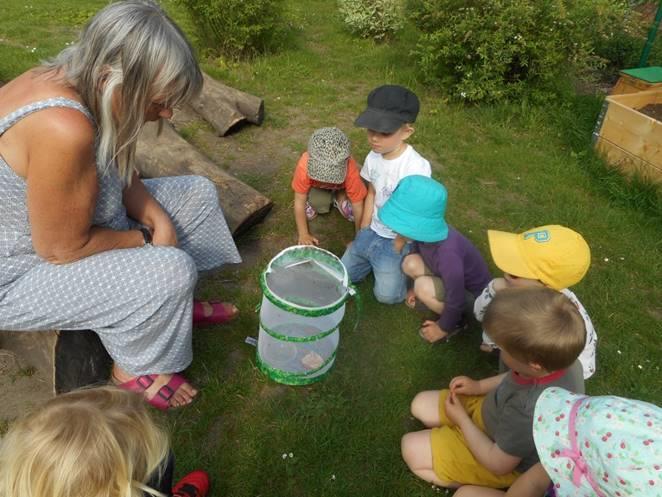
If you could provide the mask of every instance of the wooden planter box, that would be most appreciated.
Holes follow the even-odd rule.
[[[607,97],[594,132],[594,143],[597,151],[611,164],[617,167],[627,174],[637,173],[647,180],[662,184],[662,122],[639,111],[649,105],[662,105],[662,88],[643,92]]]
[[[617,95],[634,93],[662,88],[662,67],[654,67],[629,69],[621,71],[619,79],[611,92],[611,95]]]

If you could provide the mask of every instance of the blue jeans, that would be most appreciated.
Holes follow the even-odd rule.
[[[347,269],[350,280],[354,283],[361,281],[372,271],[374,275],[374,295],[379,302],[387,304],[395,304],[403,301],[406,295],[406,277],[401,268],[402,259],[409,253],[409,244],[405,245],[401,253],[396,253],[393,246],[393,239],[381,237],[368,227],[360,230],[351,245],[345,252],[341,260]]]

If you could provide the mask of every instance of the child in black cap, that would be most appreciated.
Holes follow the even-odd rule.
[[[402,302],[406,294],[406,278],[401,269],[402,260],[409,250],[409,246],[394,247],[396,234],[379,220],[378,211],[388,199],[402,178],[411,175],[431,176],[430,163],[405,142],[414,132],[413,126],[419,111],[419,101],[416,95],[405,87],[394,85],[384,85],[373,90],[368,97],[368,107],[355,121],[355,125],[367,129],[368,140],[372,150],[366,158],[360,175],[368,184],[368,193],[365,199],[360,230],[342,258],[352,282],[360,281],[372,271],[375,279],[374,294],[379,302],[390,304]]]

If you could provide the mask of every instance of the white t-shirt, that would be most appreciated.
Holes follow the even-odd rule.
[[[597,334],[590,318],[586,310],[573,292],[567,288],[559,291],[563,294],[576,306],[584,322],[586,333],[586,339],[585,346],[578,358],[582,366],[583,370],[584,380],[589,378],[596,372],[596,364]],[[487,308],[493,299],[496,293],[494,286],[494,280],[492,280],[475,301],[474,304],[474,313],[477,320],[482,322]],[[495,346],[494,342],[491,340],[485,331],[483,331],[483,343]]]
[[[382,155],[372,151],[366,157],[361,173],[361,177],[373,184],[376,193],[374,202],[374,206],[370,228],[382,237],[394,239],[397,235],[382,223],[377,216],[379,210],[390,197],[401,179],[410,175],[416,175],[431,176],[431,164],[413,149],[412,145],[407,145],[406,149],[398,158],[391,160],[385,160]]]

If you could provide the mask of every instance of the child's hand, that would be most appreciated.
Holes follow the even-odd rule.
[[[451,392],[455,394],[470,395],[480,395],[482,394],[479,381],[474,380],[466,376],[459,376],[452,379],[449,385]]]
[[[394,240],[393,239],[393,244],[394,250],[397,254],[401,253],[404,247],[407,243],[408,239],[398,234]]]
[[[405,300],[406,305],[410,308],[415,308],[416,302],[416,297],[414,289],[413,288],[408,290]]]
[[[463,419],[468,417],[463,405],[462,404],[455,393],[451,390],[445,400],[445,410],[446,414],[450,421],[454,423],[455,425],[459,425]]]
[[[300,245],[313,245],[318,246],[319,242],[317,238],[316,238],[310,234],[305,234],[307,235],[303,235],[299,236],[298,243]]]
[[[425,320],[421,326],[420,333],[428,342],[433,343],[438,341],[444,338],[449,334],[440,328],[436,321],[429,320]]]
[[[493,288],[495,292],[507,288],[509,285],[506,279],[502,277],[498,277],[500,278],[495,278],[493,281]]]

